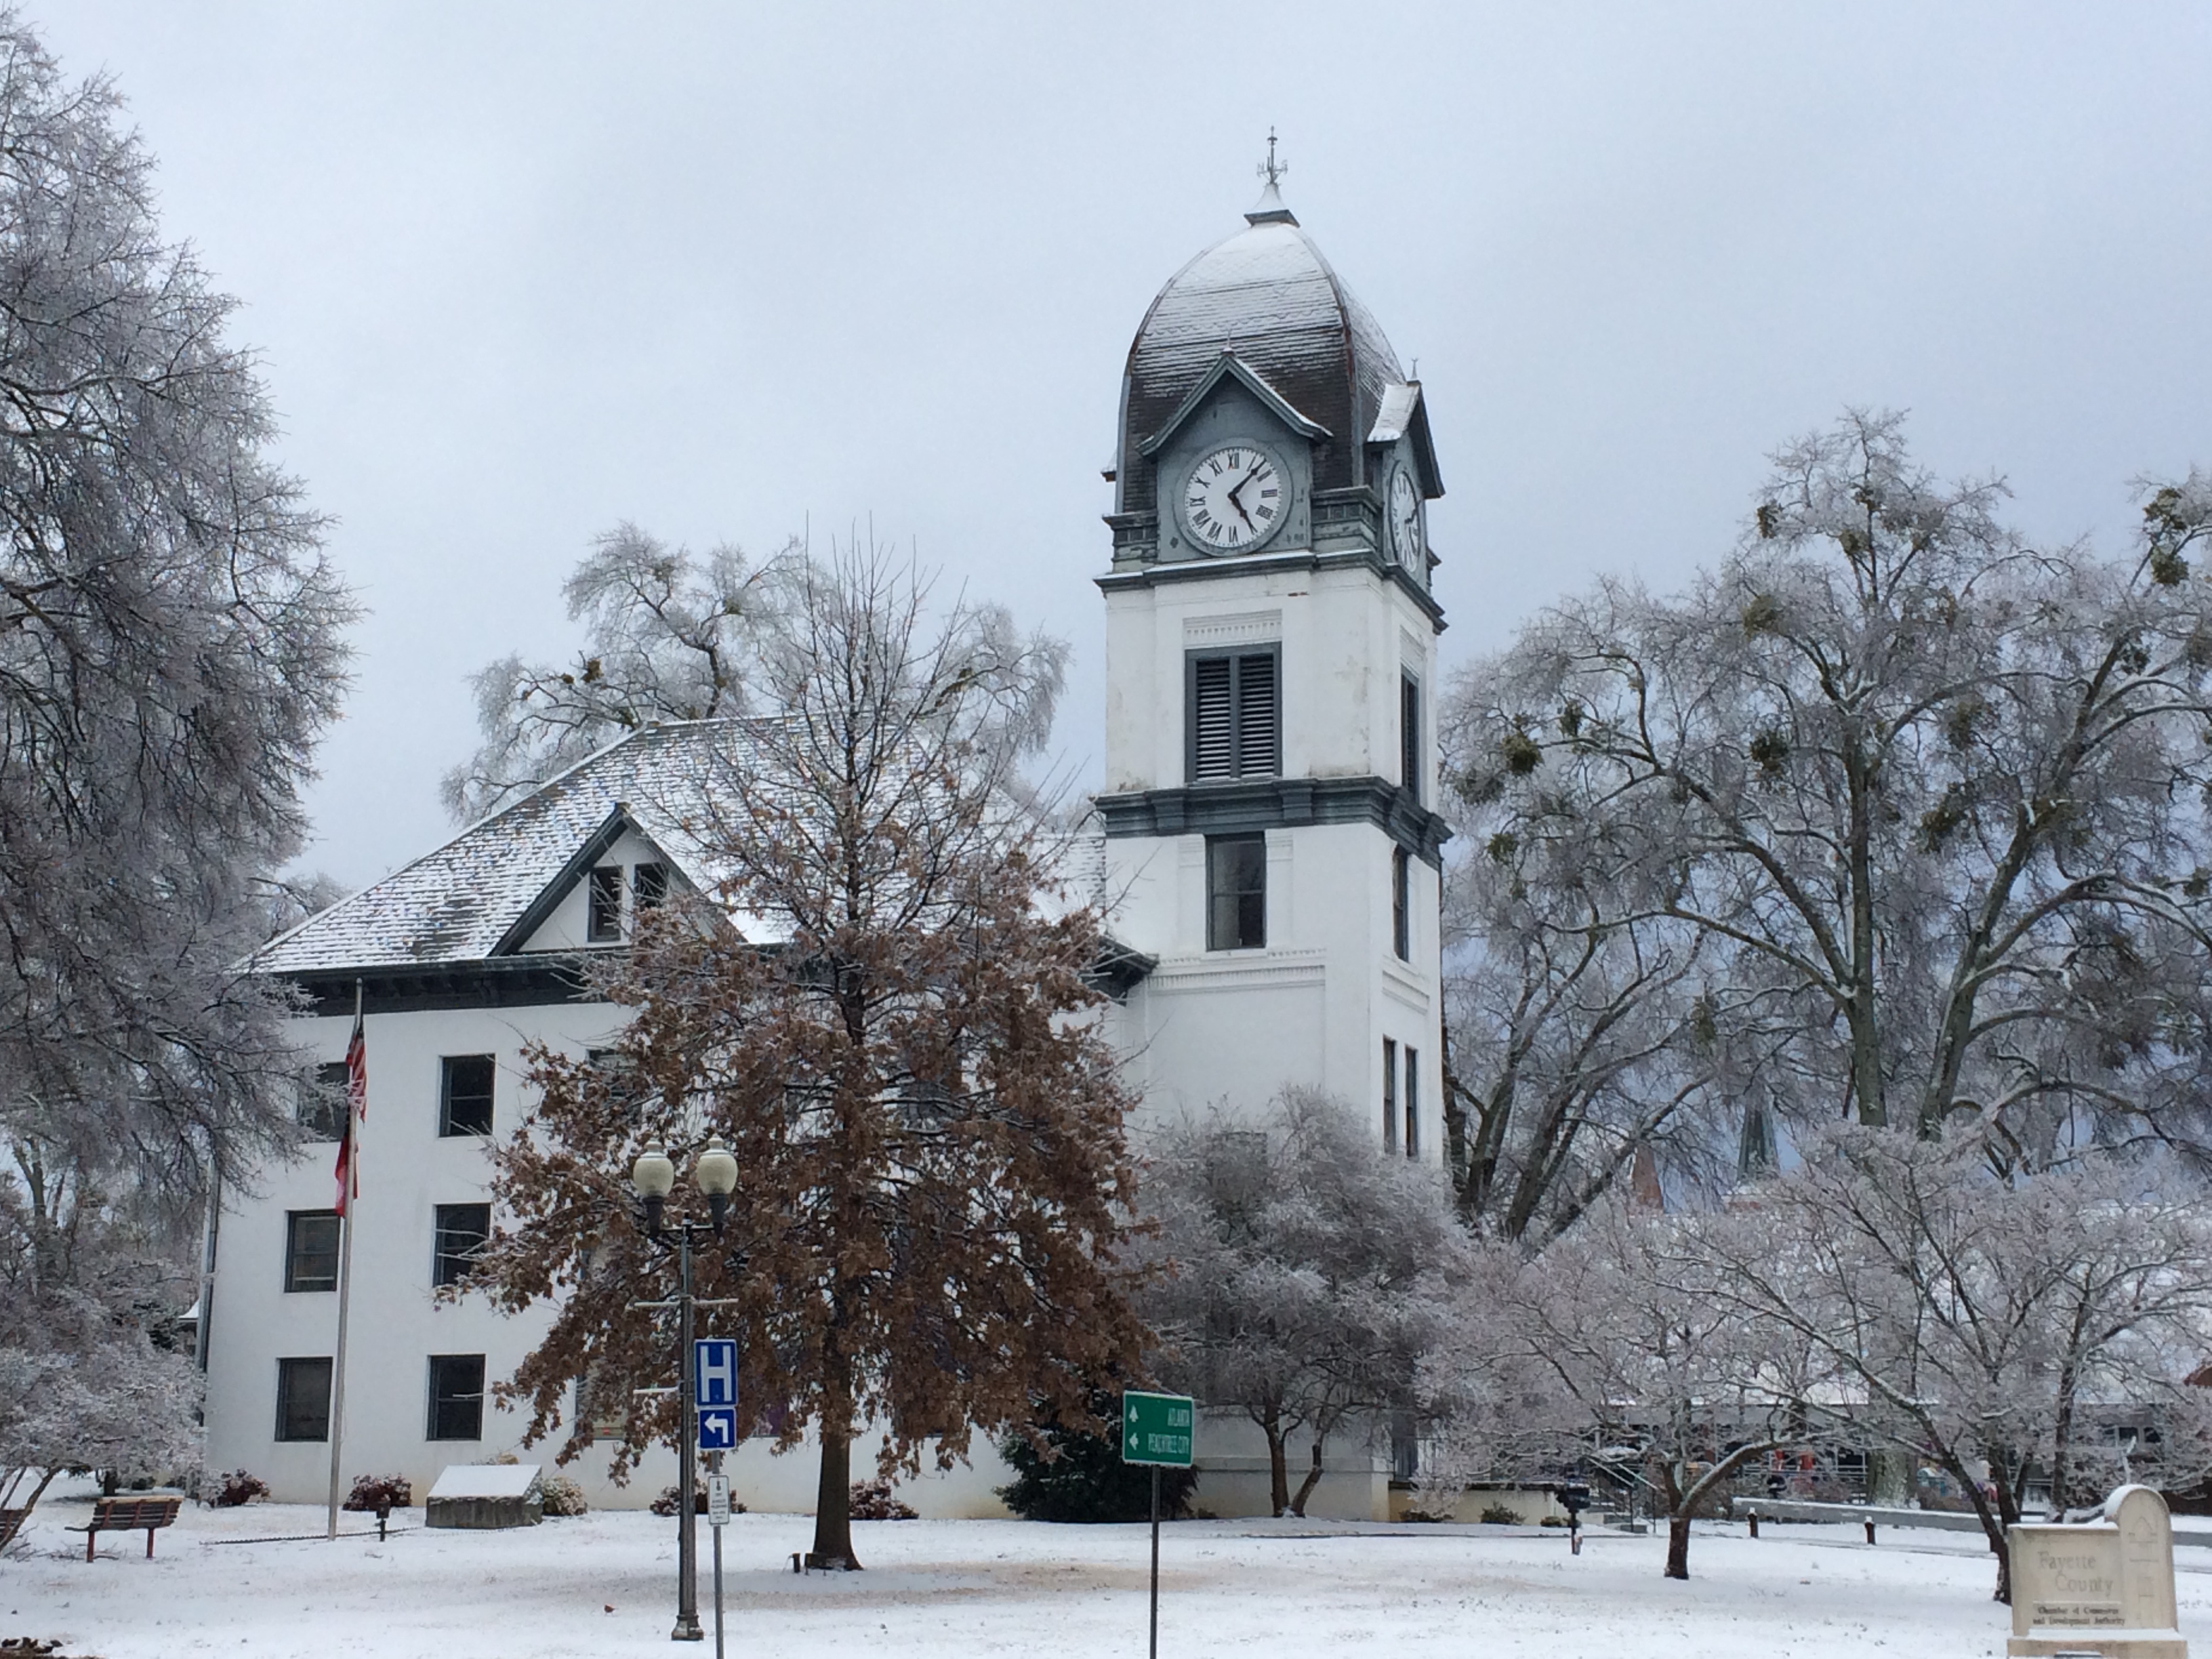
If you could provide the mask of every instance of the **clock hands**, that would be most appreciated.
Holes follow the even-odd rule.
[[[1249,527],[1256,536],[1257,527],[1239,499],[1242,489],[1252,483],[1264,469],[1264,463],[1255,463],[1251,470],[1228,492],[1227,500]]]

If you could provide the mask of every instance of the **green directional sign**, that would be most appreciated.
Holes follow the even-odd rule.
[[[1194,1401],[1190,1397],[1139,1391],[1125,1391],[1122,1396],[1122,1461],[1126,1463],[1190,1468],[1194,1462]]]

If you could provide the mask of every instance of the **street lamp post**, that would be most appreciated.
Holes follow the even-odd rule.
[[[711,1220],[708,1228],[686,1219],[670,1229],[664,1224],[666,1201],[674,1187],[676,1170],[662,1146],[646,1146],[634,1163],[630,1179],[642,1206],[644,1232],[657,1246],[675,1251],[678,1267],[678,1285],[679,1455],[678,1611],[672,1640],[700,1641],[705,1637],[697,1615],[695,1493],[696,1488],[696,1427],[693,1370],[694,1310],[691,1266],[694,1235],[709,1231],[719,1239],[726,1225],[730,1197],[738,1173],[734,1158],[715,1136],[695,1162],[692,1183],[708,1198]]]

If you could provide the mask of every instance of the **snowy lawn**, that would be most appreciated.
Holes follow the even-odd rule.
[[[1563,1533],[1479,1527],[1358,1527],[1250,1522],[1177,1522],[1163,1529],[1162,1655],[1409,1653],[1565,1659],[1885,1654],[1885,1659],[1950,1659],[2002,1653],[2008,1614],[1990,1601],[1992,1565],[1974,1537],[1936,1532],[1888,1532],[1870,1549],[1847,1527],[1771,1525],[1756,1543],[1727,1525],[1700,1526],[1686,1584],[1662,1579],[1663,1538],[1598,1532],[1571,1558]],[[99,1560],[85,1564],[82,1536],[61,1530],[85,1505],[46,1506],[0,1566],[0,1636],[64,1639],[66,1654],[128,1659],[205,1652],[254,1659],[358,1654],[380,1659],[513,1659],[669,1654],[674,1599],[674,1523],[638,1512],[607,1512],[506,1534],[422,1530],[419,1509],[394,1516],[407,1532],[322,1541],[320,1509],[266,1505],[223,1511],[188,1509],[145,1561],[143,1534],[101,1535]],[[803,1516],[741,1516],[725,1540],[730,1652],[753,1659],[878,1652],[933,1656],[1048,1655],[1053,1659],[1125,1659],[1145,1650],[1146,1528],[930,1521],[856,1524],[864,1574],[794,1577],[788,1559],[811,1534]],[[2195,1644],[2212,1644],[2212,1549],[2179,1551],[2182,1631]],[[702,1617],[711,1619],[706,1527],[701,1524]],[[256,1541],[287,1534],[317,1534],[310,1541]]]

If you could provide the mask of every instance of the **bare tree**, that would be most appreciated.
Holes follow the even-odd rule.
[[[2002,1179],[1991,1175],[1986,1144],[1969,1128],[1935,1143],[1893,1132],[1853,1128],[1810,1139],[1801,1166],[1753,1189],[1745,1206],[1706,1233],[1711,1295],[1736,1312],[1795,1335],[1837,1383],[1865,1400],[1864,1417],[1920,1461],[1946,1469],[1966,1493],[1998,1559],[1997,1600],[2010,1599],[2006,1528],[2020,1519],[2031,1469],[2045,1471],[2057,1501],[2106,1460],[2084,1418],[2144,1418],[2159,1428],[2164,1480],[2191,1485],[2212,1464],[2212,1412],[2185,1379],[2201,1361],[2201,1329],[2212,1304],[2212,1249],[2196,1183],[2162,1168],[2109,1159],[2076,1169]]]
[[[1443,1337],[1425,1368],[1425,1384],[1445,1407],[1439,1473],[1456,1481],[1478,1474],[1527,1479],[1575,1467],[1601,1448],[1633,1447],[1670,1520],[1665,1576],[1687,1578],[1691,1519],[1765,1452],[1824,1439],[1835,1426],[1814,1405],[1819,1378],[1810,1346],[1799,1333],[1715,1291],[1718,1262],[1705,1241],[1714,1216],[1651,1213],[1616,1200],[1595,1208],[1575,1231],[1533,1256],[1498,1245],[1449,1292]]]
[[[1161,1372],[1212,1407],[1240,1408],[1261,1431],[1268,1446],[1272,1508],[1299,1515],[1323,1474],[1326,1443],[1350,1420],[1374,1423],[1411,1412],[1415,1371],[1431,1336],[1432,1305],[1425,1281],[1452,1263],[1461,1245],[1447,1194],[1431,1172],[1378,1152],[1343,1103],[1310,1091],[1291,1090],[1255,1121],[1221,1115],[1165,1128],[1150,1148],[1144,1202],[1160,1229],[1149,1248],[1174,1271],[1154,1284],[1143,1305],[1162,1338]],[[1288,1442],[1301,1433],[1310,1442],[1309,1468],[1295,1494],[1289,1486]]]
[[[319,551],[323,526],[264,452],[274,421],[249,353],[226,338],[232,301],[214,290],[187,251],[162,240],[150,193],[151,158],[119,124],[120,100],[105,79],[70,84],[15,12],[0,13],[0,1257],[12,1279],[0,1313],[0,1359],[25,1374],[88,1361],[111,1322],[139,1316],[134,1298],[86,1266],[123,1243],[164,1260],[186,1249],[211,1163],[283,1147],[297,1058],[283,1032],[282,994],[240,971],[268,914],[259,888],[298,848],[313,743],[339,701],[349,601]]]
[[[2091,1139],[2197,1140],[2203,1132],[2208,883],[2203,797],[2212,633],[2204,576],[2191,565],[2212,517],[2212,483],[2201,476],[2148,490],[2142,539],[2131,559],[2110,563],[2081,549],[2032,550],[1998,519],[1998,484],[1942,485],[1911,465],[1895,417],[1856,416],[1783,452],[1744,545],[1681,599],[1662,599],[1613,580],[1546,615],[1461,687],[1459,787],[1523,848],[1541,845],[1555,929],[1577,927],[1593,884],[1608,893],[1607,927],[1675,922],[1705,939],[1706,996],[1723,987],[1765,1088],[1805,1121],[1848,1115],[1934,1135],[1963,1107],[1977,1108],[1991,1145],[2027,1167],[2063,1158]]]
[[[1093,1385],[1138,1368],[1147,1335],[1130,1307],[1126,1228],[1135,1193],[1116,1060],[1094,1021],[1099,918],[1058,891],[1052,842],[1007,787],[1059,684],[1058,650],[1021,651],[998,611],[957,606],[933,629],[915,575],[869,550],[799,570],[758,647],[763,717],[725,724],[705,774],[656,805],[696,841],[699,866],[721,872],[698,904],[671,904],[647,923],[605,988],[631,1015],[610,1066],[539,1051],[532,1063],[543,1102],[496,1157],[495,1192],[514,1218],[471,1280],[510,1310],[560,1295],[550,1329],[508,1389],[531,1405],[533,1437],[557,1425],[575,1379],[617,1400],[667,1375],[670,1330],[637,1304],[657,1268],[629,1218],[623,1174],[642,1145],[726,1137],[743,1170],[723,1249],[702,1262],[698,1283],[740,1340],[740,1395],[789,1448],[811,1425],[821,1449],[814,1555],[825,1565],[855,1566],[848,1510],[852,1438],[871,1422],[884,1431],[884,1470],[917,1468],[926,1442],[941,1468],[964,1455],[971,1431],[1026,1428],[1043,1411],[1066,1425],[1088,1425]],[[666,1400],[631,1411],[619,1463],[680,1428]],[[580,1424],[561,1455],[590,1442]]]
[[[623,734],[648,724],[707,719],[744,712],[756,671],[752,655],[757,631],[775,610],[777,560],[756,568],[735,545],[719,545],[702,556],[667,544],[627,521],[600,535],[562,586],[569,617],[586,624],[586,642],[565,667],[509,654],[473,676],[482,743],[473,757],[446,775],[441,793],[455,817],[471,821],[501,808]]]

